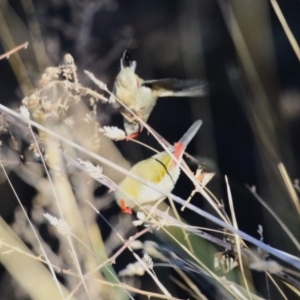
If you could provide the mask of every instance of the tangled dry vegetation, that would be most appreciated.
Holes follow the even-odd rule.
[[[24,99],[19,110],[13,111],[1,104],[0,131],[2,140],[1,149],[1,177],[8,182],[19,204],[13,223],[9,227],[2,219],[0,224],[1,247],[0,259],[2,264],[10,273],[21,289],[20,293],[34,299],[135,299],[136,295],[166,299],[178,299],[176,293],[165,286],[156,272],[156,267],[163,266],[174,269],[179,276],[172,281],[194,299],[263,299],[256,294],[250,274],[250,269],[265,273],[270,285],[274,284],[285,298],[277,282],[282,281],[299,297],[300,284],[297,271],[300,267],[300,262],[298,258],[277,250],[263,243],[263,228],[259,225],[258,240],[238,230],[229,184],[226,180],[232,218],[226,214],[222,202],[216,199],[201,183],[206,173],[200,165],[196,173],[192,173],[186,164],[182,165],[183,170],[196,186],[187,202],[169,194],[171,209],[155,210],[146,208],[134,217],[120,213],[108,222],[101,213],[114,201],[111,191],[100,197],[95,197],[94,190],[102,184],[113,191],[124,175],[133,176],[127,170],[129,166],[112,142],[125,139],[125,133],[120,129],[112,127],[102,127],[97,120],[97,107],[99,102],[107,103],[110,93],[105,84],[95,78],[93,74],[85,72],[94,84],[94,89],[81,85],[78,79],[76,66],[71,55],[67,53],[59,67],[47,67],[39,82],[39,87]],[[223,230],[215,234],[207,229],[191,226],[181,220],[173,201],[218,224]],[[30,211],[23,204],[24,196],[9,179],[13,172],[36,191]],[[195,193],[201,193],[214,209],[217,218],[189,203]],[[170,244],[161,245],[149,240],[142,242],[138,239],[146,233],[163,235]],[[155,291],[142,290],[140,276],[147,274],[157,287]],[[103,219],[111,227],[111,233],[103,242],[102,229],[96,220]],[[114,268],[120,255],[131,256],[117,275]],[[55,251],[41,230],[45,225],[51,238],[57,240],[59,247]],[[240,275],[239,284],[226,277],[229,271]],[[300,250],[300,245],[286,227],[286,232]],[[169,145],[162,138],[154,134],[164,148]],[[146,124],[148,130],[153,133],[152,129]],[[214,296],[206,297],[207,293]]]

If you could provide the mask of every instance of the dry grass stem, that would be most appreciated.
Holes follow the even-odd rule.
[[[22,49],[27,49],[28,46],[28,42],[25,42],[25,43],[15,47],[15,48],[1,55],[0,56],[0,60],[1,60],[5,58],[9,59],[10,55],[11,55],[16,52],[20,51]]]

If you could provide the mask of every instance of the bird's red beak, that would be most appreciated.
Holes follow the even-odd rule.
[[[121,209],[122,212],[128,214],[132,214],[133,212],[131,208],[127,207],[125,202],[122,198],[120,201]]]
[[[126,136],[126,139],[125,137],[126,141],[129,141],[138,137],[140,133],[134,133],[128,136]]]

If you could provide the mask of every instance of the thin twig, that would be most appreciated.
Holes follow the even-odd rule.
[[[236,234],[234,234],[236,246],[237,246],[237,251],[239,260],[239,264],[241,271],[242,276],[246,289],[248,293],[249,298],[252,299],[251,296],[249,289],[248,283],[244,272],[244,268],[242,259],[241,250],[241,244],[239,236]],[[227,176],[225,176],[225,180],[227,188],[227,192],[230,210],[231,211],[232,219],[233,226],[237,229],[238,229],[238,226],[235,213],[232,196],[231,191],[228,180]]]
[[[1,55],[0,56],[0,60],[1,60],[5,58],[9,59],[10,55],[24,48],[25,49],[27,49],[28,45],[28,42],[25,42],[24,44],[17,46],[11,50]]]

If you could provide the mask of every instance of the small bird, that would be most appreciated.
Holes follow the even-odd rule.
[[[133,61],[129,52],[125,50],[120,61],[121,61],[121,69],[116,78],[113,90],[113,95],[110,97],[109,102],[115,102],[115,96],[136,115],[146,123],[159,97],[168,97],[173,96],[180,97],[191,96],[193,97],[207,95],[207,85],[204,81],[196,80],[161,79],[157,80],[144,80],[137,75],[135,71],[137,65],[136,61]],[[127,140],[137,137],[142,130],[143,126],[136,117],[125,108],[121,106],[120,111],[124,118],[124,126],[127,136]]]
[[[145,180],[157,185],[161,189],[168,193],[172,191],[180,175],[180,168],[179,166],[184,152],[187,146],[199,129],[203,121],[199,120],[194,123],[177,143],[172,147],[171,151],[175,157],[173,157],[165,151],[159,153],[147,159],[140,161],[131,168],[130,172]],[[115,192],[115,197],[118,204],[124,213],[132,214],[132,208],[137,208],[140,206],[166,198],[161,193],[128,176],[123,179],[123,180],[118,186]]]

